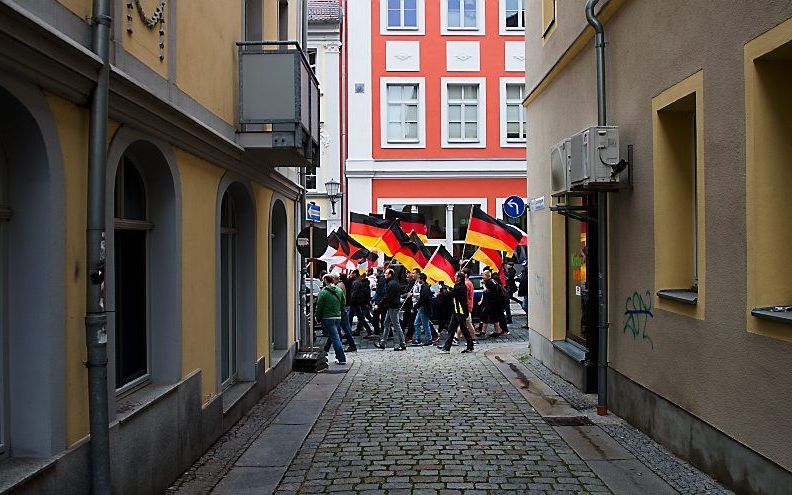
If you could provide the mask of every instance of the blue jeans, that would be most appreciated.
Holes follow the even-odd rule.
[[[341,320],[337,319],[322,319],[322,325],[327,333],[329,342],[331,343],[334,349],[336,359],[341,362],[346,362],[346,359],[340,338],[339,331]]]
[[[430,320],[429,313],[420,309],[417,313],[414,324],[416,329],[414,340],[420,342],[422,330],[426,338],[425,343],[432,343],[432,338],[430,324]]]

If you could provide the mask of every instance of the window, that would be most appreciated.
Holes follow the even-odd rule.
[[[419,142],[418,129],[419,125],[418,114],[419,101],[418,97],[419,89],[417,84],[387,84],[387,139],[388,143],[411,142]]]
[[[478,0],[445,0],[447,7],[447,25],[448,29],[477,29],[477,4]]]
[[[237,371],[237,358],[236,354],[237,338],[237,326],[238,303],[237,299],[238,233],[237,217],[233,200],[227,191],[223,197],[221,209],[220,252],[220,310],[221,314],[220,327],[220,359],[221,387],[224,388],[232,383],[236,379]]]
[[[526,127],[526,110],[522,105],[522,101],[524,97],[525,87],[523,83],[505,83],[505,134],[507,143],[525,143],[527,134]]]
[[[309,48],[307,51],[307,56],[309,63],[309,65],[313,73],[316,74],[317,64],[317,49],[315,48]]]
[[[525,0],[505,0],[505,26],[507,30],[524,30],[524,17],[525,19],[524,4]],[[544,3],[547,0],[543,0]]]
[[[115,329],[116,389],[125,390],[148,379],[150,369],[149,365],[148,284],[148,233],[154,227],[147,219],[148,214],[146,188],[142,177],[134,162],[125,157],[120,164],[116,175],[115,198],[115,303],[116,323]]]
[[[387,25],[388,29],[418,29],[418,9],[417,0],[387,0]]]
[[[289,38],[289,4],[288,0],[279,0],[278,5],[278,39],[281,41],[287,41]]]
[[[703,75],[700,71],[665,91],[652,100],[654,149],[655,277],[659,308],[703,319],[704,258],[704,217],[702,127]]]
[[[548,37],[555,25],[556,5],[556,0],[542,0],[541,9],[542,7],[542,24],[541,29],[542,37]]]
[[[566,255],[565,259],[566,269],[566,337],[590,350],[593,342],[588,340],[596,336],[597,329],[596,294],[589,282],[588,275],[596,276],[595,270],[588,270],[589,248],[593,239],[589,239],[589,224],[566,216],[565,220],[566,232]],[[580,206],[589,203],[588,199],[577,197],[568,197],[568,204],[572,206]]]
[[[306,167],[306,189],[311,190],[317,190],[317,167],[312,163]]]
[[[789,191],[792,186],[792,168],[789,163],[792,151],[792,94],[789,90],[792,85],[792,18],[782,23],[747,43],[744,49],[746,150],[746,197],[747,283],[747,331],[792,342],[792,312],[788,308],[792,303],[792,264],[786,261],[785,253],[792,242],[792,214],[789,207]]]
[[[448,85],[448,142],[460,141],[478,142],[478,112],[479,90],[478,85],[472,84],[464,85]]]
[[[245,35],[245,41],[258,41],[264,39],[262,30],[263,20],[263,4],[261,0],[245,0],[244,5]]]

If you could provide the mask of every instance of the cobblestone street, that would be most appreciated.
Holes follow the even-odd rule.
[[[527,330],[512,332],[507,343],[482,341],[473,355],[460,354],[461,346],[455,347],[450,355],[441,354],[435,347],[411,347],[405,352],[366,349],[350,355],[349,369],[333,365],[328,372],[316,376],[294,373],[235,427],[169,490],[175,493],[245,494],[250,493],[304,494],[319,493],[374,495],[416,495],[570,493],[728,493],[711,480],[614,417],[601,426],[554,426],[526,400],[525,390],[535,386],[515,387],[503,359],[492,354],[499,349],[526,349]],[[572,397],[567,389],[551,400],[555,407],[563,403],[571,416],[590,415],[588,396]],[[581,430],[584,436],[602,436],[593,458],[575,444]],[[526,373],[538,383],[539,364],[509,364],[523,379]],[[611,438],[604,430],[621,432]],[[515,331],[523,320],[515,318]],[[630,454],[637,450],[653,455]]]

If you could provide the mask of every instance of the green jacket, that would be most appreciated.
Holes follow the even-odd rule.
[[[315,319],[340,319],[343,312],[343,308],[346,304],[345,297],[342,290],[334,285],[328,285],[319,294],[315,309]]]

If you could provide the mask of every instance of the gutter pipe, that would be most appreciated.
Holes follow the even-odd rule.
[[[86,243],[88,276],[86,282],[86,314],[85,318],[88,378],[90,435],[91,493],[95,495],[111,494],[109,429],[107,363],[107,334],[106,327],[107,317],[104,298],[106,237],[105,232],[105,216],[107,153],[107,129],[110,67],[109,56],[110,29],[112,21],[110,0],[93,0],[92,13],[92,49],[102,62],[90,106],[87,217]]]
[[[608,412],[608,394],[607,379],[608,357],[608,264],[607,248],[608,222],[607,192],[597,192],[597,211],[598,297],[598,395],[597,414],[605,416]],[[600,0],[586,0],[585,9],[587,21],[595,31],[596,75],[597,84],[598,126],[607,126],[607,105],[605,81],[605,38],[603,26],[599,19],[594,15],[594,8]]]

